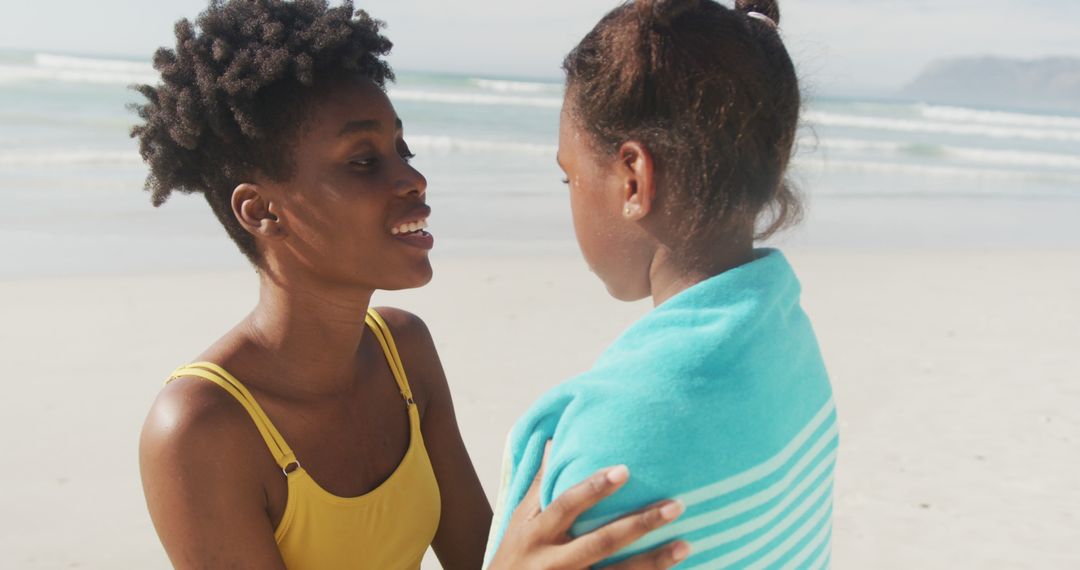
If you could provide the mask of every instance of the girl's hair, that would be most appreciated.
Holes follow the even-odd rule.
[[[639,0],[624,4],[607,14],[565,59],[568,112],[591,136],[594,148],[606,156],[615,153],[623,142],[635,139],[648,147],[655,158],[657,171],[671,192],[662,211],[679,225],[681,236],[699,243],[704,236],[716,237],[746,224],[758,224],[759,215],[770,210],[772,214],[756,235],[762,239],[797,221],[801,215],[801,203],[784,177],[795,143],[801,100],[795,69],[776,28],[781,16],[775,0],[738,0],[732,10],[710,0]]]
[[[298,132],[312,104],[330,81],[352,77],[368,78],[381,87],[394,76],[384,59],[393,44],[378,32],[383,24],[354,9],[350,0],[333,9],[323,0],[213,0],[206,11],[200,14],[194,25],[185,18],[175,25],[176,49],[159,49],[154,56],[154,68],[161,73],[161,84],[135,86],[148,101],[132,106],[143,122],[132,129],[131,136],[139,141],[141,155],[151,168],[145,184],[155,206],[163,204],[173,192],[202,193],[227,232],[254,265],[259,262],[254,238],[242,228],[231,211],[231,191],[257,173],[281,182],[292,176],[292,151]]]

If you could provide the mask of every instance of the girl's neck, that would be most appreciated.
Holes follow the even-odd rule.
[[[262,361],[274,369],[274,376],[291,383],[280,388],[298,396],[320,397],[343,394],[355,386],[361,342],[366,332],[365,317],[374,291],[346,288],[335,288],[290,282],[263,274],[260,278],[260,298],[257,306],[240,327]],[[294,381],[302,377],[303,383]]]
[[[710,256],[690,262],[679,259],[668,247],[661,245],[655,253],[649,271],[651,294],[654,307],[658,306],[674,296],[691,287],[724,272],[749,262],[753,259],[753,240],[749,239],[728,247],[719,249]]]

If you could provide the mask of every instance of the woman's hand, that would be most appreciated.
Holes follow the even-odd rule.
[[[545,509],[540,509],[540,482],[544,469],[542,465],[524,499],[514,512],[501,544],[487,570],[579,570],[600,562],[648,533],[673,521],[683,513],[685,507],[677,501],[665,501],[628,515],[594,531],[572,539],[568,533],[571,526],[580,515],[622,487],[629,478],[629,470],[624,466],[600,470],[585,481],[568,490]],[[687,542],[677,541],[636,556],[609,568],[617,570],[667,569],[684,560],[691,553]]]

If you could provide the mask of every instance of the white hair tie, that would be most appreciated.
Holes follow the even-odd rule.
[[[764,22],[774,29],[778,29],[777,23],[771,18],[767,15],[756,11],[746,12],[747,17],[753,18]]]

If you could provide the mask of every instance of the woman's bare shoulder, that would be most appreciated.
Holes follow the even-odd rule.
[[[375,309],[388,325],[397,340],[417,340],[430,339],[430,332],[426,324],[418,315],[402,309],[393,307],[376,307]]]
[[[151,457],[159,469],[180,468],[212,463],[218,468],[223,464],[252,465],[252,460],[268,452],[251,418],[239,402],[223,388],[209,381],[195,377],[180,377],[166,385],[155,400],[143,425],[140,443],[140,453],[144,463]]]
[[[393,335],[411,387],[423,412],[429,403],[448,397],[449,390],[433,337],[426,323],[418,316],[405,310],[389,307],[377,307],[377,311],[387,323]]]

